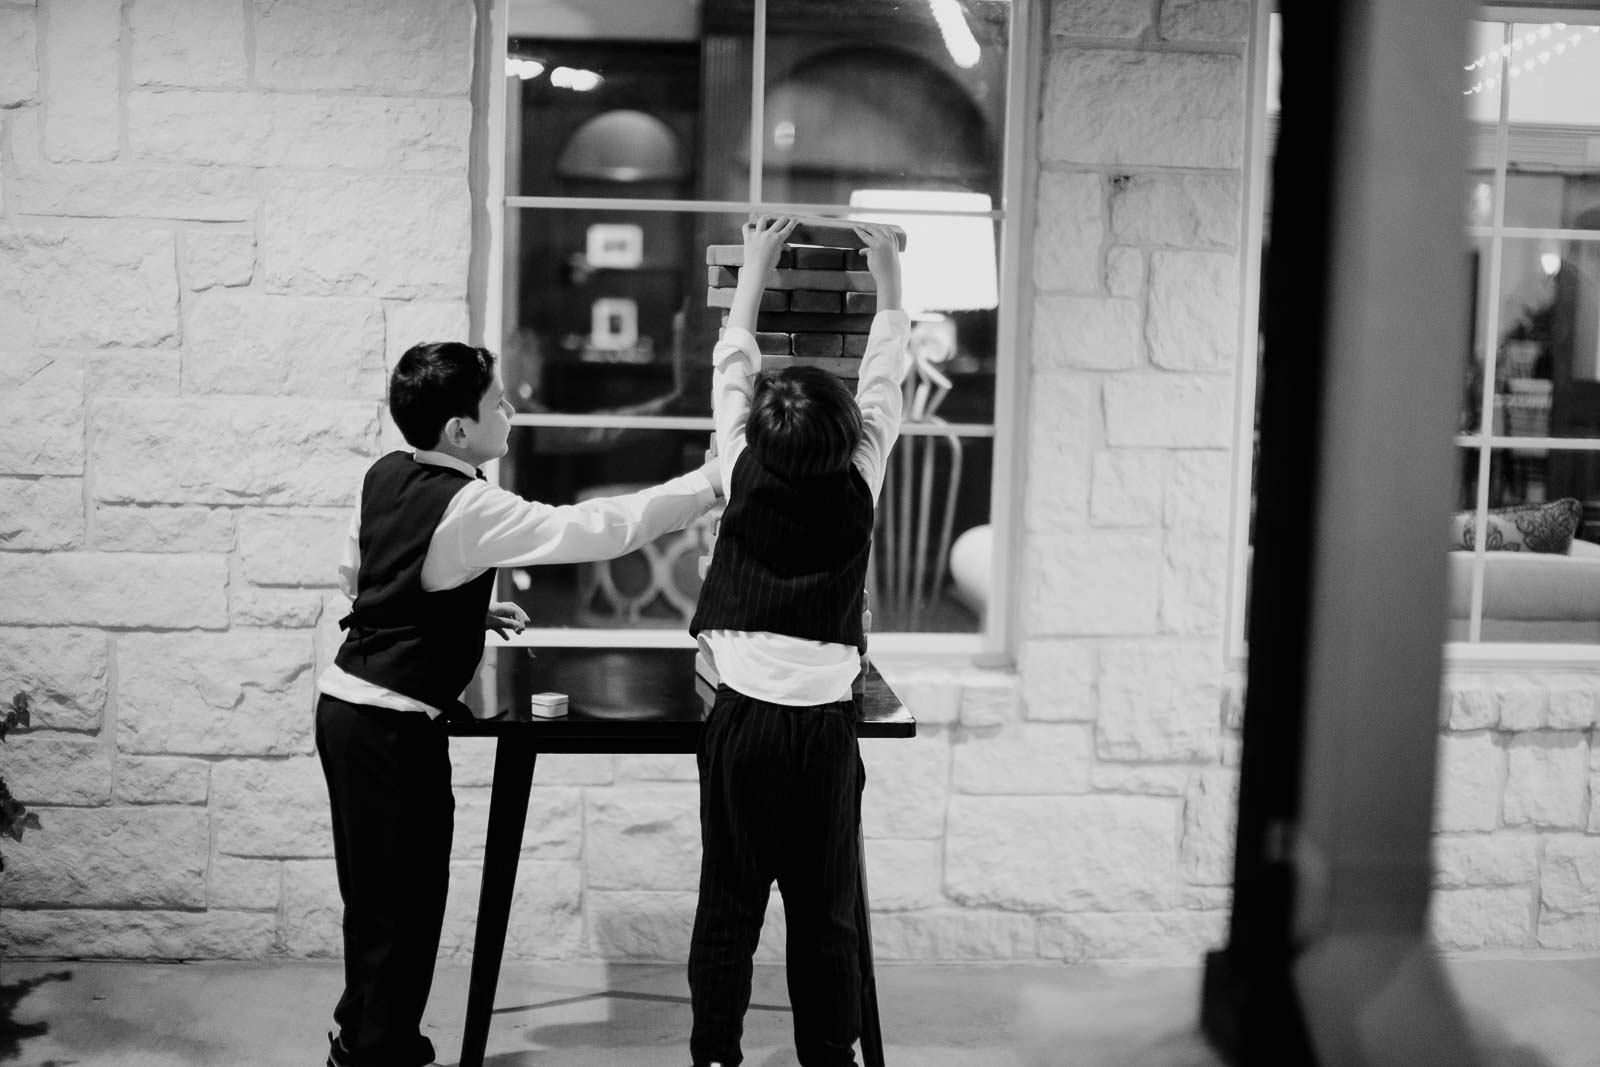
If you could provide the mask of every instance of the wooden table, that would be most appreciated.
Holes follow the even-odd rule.
[[[536,758],[539,753],[695,753],[707,710],[694,685],[693,649],[562,648],[533,650],[533,655],[510,653],[511,708],[495,718],[447,724],[451,736],[497,738],[497,743],[460,1067],[482,1067],[501,962]],[[914,737],[916,722],[874,667],[869,667],[864,695],[858,697],[859,738]],[[865,1067],[883,1067],[882,1035],[876,999],[864,857],[857,908],[862,976],[862,1051]],[[528,695],[545,690],[569,695],[569,715],[560,719],[536,719],[528,714]]]

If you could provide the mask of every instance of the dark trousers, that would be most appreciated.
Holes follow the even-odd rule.
[[[333,1013],[348,1060],[359,1067],[417,1067],[435,1060],[434,1046],[419,1030],[430,989],[446,901],[454,808],[446,735],[442,723],[423,714],[356,705],[323,694],[316,709],[316,744],[329,791],[338,882],[343,903],[345,989]]]
[[[805,1067],[855,1063],[852,1047],[860,1033],[861,977],[858,950],[859,820],[865,771],[859,756],[853,703],[797,708],[758,701],[721,686],[698,748],[703,852],[699,896],[688,965],[694,1019],[690,1050],[696,1063],[740,1064],[743,1019],[751,997],[752,963],[772,883],[776,880],[783,898],[787,929],[787,974],[798,1060]]]

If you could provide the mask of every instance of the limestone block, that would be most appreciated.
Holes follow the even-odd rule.
[[[84,532],[83,480],[79,478],[51,478],[29,479],[0,478],[0,549],[21,550],[55,550],[76,548],[82,543]]]
[[[491,785],[497,744],[493,738],[455,738],[450,741],[449,751],[452,767],[452,785],[458,792],[467,787],[487,787]],[[348,611],[349,601],[333,593],[329,599],[334,602],[325,610],[323,625],[329,625],[331,617],[337,612],[341,614]],[[559,758],[544,754],[536,762],[534,789],[541,788],[548,764]],[[342,641],[342,633],[334,626],[334,635]],[[323,669],[320,653],[318,671]]]
[[[782,964],[786,959],[787,937],[787,925],[781,893],[775,889],[769,897],[754,959],[756,963],[773,963]],[[876,899],[871,902],[876,908]]]
[[[1600,915],[1600,838],[1583,835],[1555,835],[1546,838],[1541,869],[1540,903],[1546,908],[1569,914]]]
[[[256,79],[264,87],[278,89],[362,89],[399,93],[464,94],[468,91],[473,60],[473,5],[459,0],[358,0],[334,7],[317,0],[253,0]]]
[[[116,808],[58,808],[39,811],[44,830],[27,834],[21,842],[5,844],[7,906],[181,908],[203,906],[209,840],[206,813],[198,809]]]
[[[260,585],[330,585],[336,582],[338,564],[349,533],[353,513],[351,509],[272,509],[250,508],[241,510],[239,517],[239,551],[243,573],[250,582]]]
[[[1035,958],[1037,954],[1036,922],[1034,916],[1001,911],[951,908],[919,911],[874,913],[871,925],[874,955],[876,960],[943,961],[979,961]]]
[[[960,721],[962,690],[954,673],[947,673],[942,677],[935,674],[919,674],[915,680],[902,683],[893,683],[893,687],[920,726],[948,725]]]
[[[418,344],[442,341],[467,341],[470,327],[468,309],[464,301],[412,301],[388,301],[385,306],[386,327],[384,364],[386,373],[391,373],[406,350]]]
[[[1600,947],[1600,914],[1569,915],[1549,909],[1541,908],[1537,922],[1537,939],[1540,947],[1547,949],[1592,952]]]
[[[1045,370],[1033,375],[1028,429],[1027,458],[1028,484],[1024,496],[1025,520],[1029,531],[1054,533],[1082,528],[1086,522],[1097,384],[1087,375]]]
[[[1239,261],[1232,252],[1156,251],[1150,257],[1150,287],[1145,334],[1152,363],[1173,371],[1231,372],[1238,357]]]
[[[9,737],[5,749],[4,776],[9,789],[18,800],[30,806],[57,804],[81,806],[106,805],[111,799],[112,766],[111,754],[99,740],[23,733]]]
[[[1143,533],[1090,531],[1059,541],[1034,544],[1025,581],[1024,630],[1031,638],[1053,635],[1121,635],[1154,634],[1157,622],[1162,553],[1159,537]]]
[[[466,172],[472,108],[467,97],[419,99],[384,97],[314,96],[300,94],[135,92],[128,95],[128,142],[131,157],[162,163],[309,168],[343,168],[385,171]]]
[[[574,862],[540,862],[525,857],[519,864],[514,884],[504,955],[507,960],[569,959],[585,956],[582,866]],[[451,865],[449,895],[440,948],[441,956],[465,962],[471,960],[482,877],[481,863],[457,863]]]
[[[1162,576],[1160,621],[1163,631],[1188,636],[1221,633],[1224,627],[1227,597],[1229,545],[1224,541],[1192,540],[1170,537],[1165,544],[1165,564]]]
[[[1207,41],[1243,43],[1249,37],[1251,4],[1246,0],[1162,0],[1160,30],[1162,38],[1169,41]]]
[[[1508,746],[1508,765],[1503,812],[1507,826],[1532,825],[1547,828],[1581,829],[1586,825],[1588,812],[1588,740],[1586,732],[1540,732],[1511,737]]]
[[[1094,759],[1093,728],[1087,724],[1068,724],[1016,722],[992,732],[963,734],[953,746],[952,786],[957,792],[983,794],[1082,794],[1090,791],[1090,772]]]
[[[254,275],[255,265],[255,238],[253,232],[213,229],[188,231],[183,238],[184,279],[188,289],[199,291],[218,286],[235,287],[248,285]]]
[[[1046,171],[1039,174],[1033,270],[1036,289],[1093,292],[1100,290],[1100,251],[1104,240],[1105,228],[1100,176],[1090,173],[1065,173]]]
[[[135,506],[97,505],[94,514],[94,539],[96,548],[103,551],[162,553],[227,553],[235,547],[235,510],[227,508],[172,506]]]
[[[1230,533],[1233,470],[1230,454],[1216,451],[1179,451],[1171,457],[1163,493],[1163,524],[1169,532],[1188,539],[1220,541],[1227,539]]]
[[[51,159],[59,161],[85,161],[110,160],[117,155],[120,123],[118,85],[121,63],[118,51],[121,28],[121,0],[77,0],[72,4],[52,5],[47,22],[44,46],[45,98],[50,103],[45,131],[45,151]]]
[[[870,840],[865,847],[865,864],[869,898],[873,912],[912,910],[938,906],[944,903],[942,892],[942,844],[936,840],[885,840]]]
[[[1532,938],[1536,903],[1534,890],[1526,886],[1435,890],[1431,898],[1428,920],[1431,938],[1443,950],[1525,947]]]
[[[1021,651],[1020,669],[1024,715],[1032,721],[1092,721],[1097,713],[1095,682],[1097,670],[1095,649],[1091,644],[1060,639],[1036,638],[1025,642]]]
[[[1538,838],[1535,834],[1502,832],[1488,835],[1478,834],[1466,835],[1436,834],[1432,839],[1433,884],[1441,888],[1457,888],[1533,884],[1538,878]]]
[[[1238,175],[1172,174],[1136,174],[1114,184],[1110,203],[1112,232],[1120,242],[1188,248],[1235,248],[1240,244],[1242,200]]]
[[[276,860],[243,859],[221,855],[212,855],[207,893],[207,907],[214,909],[276,910],[281,902],[284,864]]]
[[[684,785],[647,787],[619,786],[603,791],[591,791],[586,795],[585,836],[586,885],[592,889],[665,891],[698,889],[700,868],[700,831],[697,789]]]
[[[0,624],[75,625],[185,629],[221,629],[227,625],[226,560],[221,556],[77,552],[38,555],[0,554],[0,586],[7,594],[0,602]]]
[[[184,366],[184,392],[295,396],[362,397],[381,402],[384,395],[384,325],[381,304],[369,299],[311,299],[219,292],[198,295],[190,310]]]
[[[5,6],[0,9],[0,108],[7,109],[34,102],[37,98],[39,68],[38,61],[36,11]]]
[[[89,355],[89,385],[93,396],[121,397],[176,397],[180,391],[180,355],[177,351],[109,349],[94,352]]]
[[[1146,268],[1143,250],[1119,246],[1108,249],[1106,255],[1106,287],[1112,296],[1130,299],[1136,299],[1143,293],[1146,275]]]
[[[1178,880],[1178,802],[1170,799],[1104,795],[1071,797],[996,797],[957,795],[951,798],[945,845],[945,894],[967,906],[1063,910],[1160,910],[1173,905]]]
[[[307,629],[317,626],[324,609],[324,594],[316,590],[276,587],[262,588],[239,582],[230,583],[230,619],[233,626],[285,629]]]
[[[262,216],[262,260],[268,290],[303,295],[379,296],[396,298],[455,299],[465,297],[471,235],[469,190],[464,174],[456,178],[280,173],[270,180]]]
[[[1163,506],[1164,458],[1161,453],[1145,450],[1099,450],[1093,455],[1090,494],[1090,519],[1097,526],[1151,526],[1160,522]]]
[[[1591,747],[1589,759],[1590,800],[1588,827],[1590,832],[1600,831],[1600,748]]]
[[[1190,791],[1190,784],[1200,772],[1196,767],[1186,765],[1097,763],[1091,770],[1091,787],[1095,792],[1128,794],[1146,796],[1183,796]]]
[[[1229,55],[1066,49],[1050,54],[1044,79],[1041,160],[1047,162],[1237,169],[1242,165],[1243,151],[1245,71],[1240,57]]]
[[[575,860],[582,856],[584,845],[584,830],[582,792],[579,788],[555,787],[534,790],[528,807],[520,851],[538,860]],[[451,858],[458,861],[482,860],[486,841],[490,803],[489,789],[479,787],[456,789],[455,824]]]
[[[0,353],[0,470],[12,475],[82,475],[85,461],[84,436],[86,418],[83,359],[65,354]]]
[[[17,692],[26,692],[32,703],[32,724],[34,729],[95,730],[100,726],[108,692],[109,645],[105,634],[97,631],[55,628],[0,628],[0,703],[8,704]]]
[[[63,231],[40,228],[0,229],[0,318],[12,332],[7,344],[158,347],[175,343],[179,328],[174,236],[168,231],[88,227]]]
[[[961,695],[960,722],[966,726],[975,727],[1000,725],[1018,719],[1018,679],[1014,674],[983,670],[972,670],[960,676]]]
[[[203,804],[207,801],[211,765],[204,760],[172,757],[147,757],[124,755],[117,758],[114,775],[114,797],[119,804]]]
[[[1515,676],[1497,682],[1495,688],[1499,709],[1499,723],[1502,729],[1516,731],[1530,731],[1540,729],[1548,721],[1550,693],[1544,678],[1531,676]]]
[[[1434,829],[1438,832],[1495,830],[1499,825],[1502,786],[1506,777],[1506,754],[1494,734],[1485,731],[1458,735],[1445,735],[1440,738],[1437,763]]]
[[[224,760],[213,765],[211,803],[217,852],[224,855],[248,857],[332,857],[333,845],[326,784],[317,758],[295,758],[286,760]]]
[[[1039,956],[1073,964],[1108,960],[1190,964],[1203,957],[1207,951],[1227,943],[1228,912],[1224,910],[1180,910],[1163,912],[1046,914],[1039,917]]]
[[[175,400],[142,399],[98,401],[91,453],[95,463],[97,500],[113,503],[129,502],[299,506],[351,506],[361,479],[374,458],[376,439],[376,403],[275,397],[183,398]]]
[[[247,74],[244,7],[233,0],[141,0],[129,10],[128,21],[131,34],[131,76],[136,85],[156,84],[223,88],[243,85]],[[227,105],[219,99],[218,114],[224,113]]]
[[[616,760],[616,775],[619,780],[628,781],[698,781],[698,770],[694,754],[670,754],[654,755],[619,755]]]
[[[698,894],[694,892],[603,891],[590,889],[583,894],[589,952],[600,958],[681,962],[687,958]]]
[[[1467,682],[1447,684],[1447,697],[1449,704],[1448,723],[1449,729],[1461,731],[1485,729],[1493,727],[1497,720],[1495,693],[1488,686]]]
[[[1109,376],[1103,384],[1105,419],[1105,445],[1118,447],[1199,448],[1226,449],[1230,444],[1234,384],[1229,377],[1216,375],[1160,373],[1128,373]]]
[[[1033,361],[1035,366],[1056,369],[1094,370],[1125,370],[1142,365],[1144,361],[1139,305],[1133,301],[1113,298],[1042,294],[1036,299],[1033,335]]]
[[[1210,644],[1160,643],[1110,645],[1101,649],[1100,704],[1096,738],[1098,755],[1105,759],[1135,761],[1210,761],[1216,758],[1221,726],[1220,665]]]
[[[1548,709],[1545,721],[1542,725],[1552,730],[1585,730],[1596,723],[1596,691],[1594,683],[1584,676],[1569,674],[1559,674],[1547,678],[1548,698]]]
[[[608,754],[561,754],[544,754],[538,761],[536,782],[543,786],[610,785],[615,779],[615,757]],[[482,765],[484,772],[492,772],[492,762]],[[481,784],[489,784],[492,774]]]
[[[1231,884],[1233,877],[1236,816],[1238,801],[1238,775],[1230,770],[1209,768],[1194,776],[1185,796],[1181,856],[1185,878],[1191,883],[1222,886]]]
[[[270,914],[223,911],[140,911],[75,908],[64,910],[20,910],[9,908],[0,912],[0,940],[16,956],[101,958],[143,960],[158,958],[218,958],[260,960],[272,954],[276,946],[276,918]]]
[[[864,742],[860,747],[867,778],[862,804],[862,820],[866,836],[875,838],[926,839],[943,836],[950,789],[951,742],[947,731],[928,731],[906,740]]]
[[[1079,36],[1133,38],[1138,37],[1151,27],[1153,10],[1147,0],[1055,0],[1050,11],[1050,31],[1053,36]]]
[[[1231,671],[1223,682],[1224,728],[1228,731],[1238,731],[1242,729],[1247,693],[1246,679],[1239,673]]]
[[[130,634],[119,637],[118,744],[122,752],[166,754],[288,755],[311,752],[313,684],[310,667],[311,641],[303,634],[240,630],[222,634]],[[326,804],[325,790],[318,784],[316,791]]]
[[[281,883],[280,932],[285,954],[292,958],[340,959],[343,954],[342,929],[342,905],[335,863],[330,860],[298,860],[283,863]]]

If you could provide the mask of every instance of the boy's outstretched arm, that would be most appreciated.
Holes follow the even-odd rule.
[[[856,226],[857,235],[862,239],[875,284],[878,307],[860,369],[855,396],[863,419],[863,435],[854,460],[876,499],[881,489],[889,454],[899,434],[903,404],[902,383],[908,370],[909,317],[901,307],[901,281],[898,248],[894,235],[884,228],[864,223]]]
[[[754,333],[766,276],[776,265],[782,249],[798,223],[798,218],[763,215],[745,223],[743,227],[744,260],[739,272],[733,303],[729,312],[728,326],[740,328]]]

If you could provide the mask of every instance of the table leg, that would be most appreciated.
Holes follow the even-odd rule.
[[[865,860],[864,829],[858,838],[859,862],[859,890],[857,904],[857,923],[859,935],[859,953],[861,976],[861,1018],[862,1024],[860,1042],[864,1067],[884,1067],[885,1063],[874,972],[870,923],[870,910]]]
[[[473,951],[460,1067],[482,1067],[504,946],[515,879],[537,752],[531,747],[502,737],[497,743],[480,894]]]

